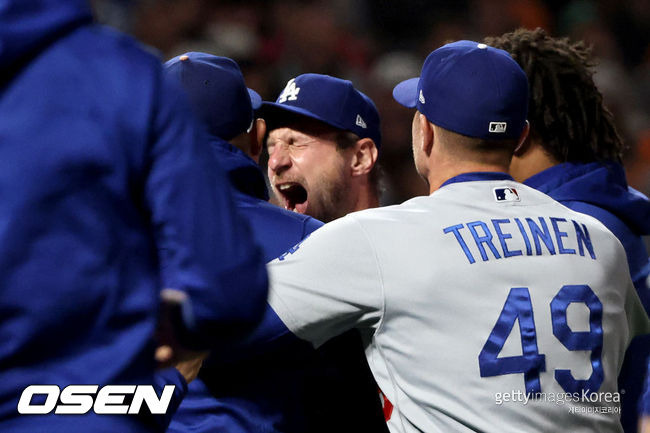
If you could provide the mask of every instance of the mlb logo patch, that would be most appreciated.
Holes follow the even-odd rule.
[[[507,122],[490,122],[489,125],[489,132],[492,133],[505,133],[506,131],[507,126]]]
[[[496,188],[492,191],[494,192],[495,200],[498,202],[519,202],[520,198],[515,188]]]

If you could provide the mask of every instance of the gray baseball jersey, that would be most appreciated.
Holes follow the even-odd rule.
[[[393,412],[386,411],[391,432],[438,432],[461,431],[509,432],[536,431],[620,431],[617,378],[626,347],[634,334],[650,332],[650,323],[631,282],[623,246],[600,222],[589,216],[571,211],[542,193],[508,179],[507,174],[479,173],[458,176],[429,196],[415,198],[400,205],[357,212],[326,225],[297,247],[269,265],[271,283],[270,304],[291,332],[317,346],[352,327],[359,328],[366,341],[369,365]]]

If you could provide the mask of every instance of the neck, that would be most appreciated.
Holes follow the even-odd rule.
[[[508,173],[508,167],[501,164],[487,164],[483,163],[450,161],[450,162],[430,168],[429,173],[426,177],[428,181],[430,194],[437,190],[446,181],[451,178],[461,174],[475,172],[501,172]]]
[[[379,199],[377,195],[373,192],[369,191],[368,189],[364,189],[362,193],[360,194],[356,203],[353,211],[358,211],[367,209],[372,208],[379,207]]]
[[[379,207],[379,197],[376,189],[372,187],[370,183],[368,178],[366,177],[363,181],[358,184],[358,193],[355,195],[356,199],[352,205],[350,212],[354,212],[371,208]]]
[[[523,154],[514,156],[510,165],[510,171],[514,179],[519,182],[523,182],[532,176],[555,165],[559,164],[559,162],[549,155],[537,141],[532,141],[530,144],[528,149]]]

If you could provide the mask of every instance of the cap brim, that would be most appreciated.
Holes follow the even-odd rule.
[[[282,114],[291,115],[291,114],[304,116],[309,118],[314,119],[336,128],[341,129],[346,129],[343,126],[336,124],[300,107],[264,101],[262,104],[263,116],[268,115],[272,117],[272,120],[278,123],[283,123],[281,119],[278,119]]]
[[[253,110],[258,110],[262,105],[262,99],[260,95],[255,91],[249,88],[247,88],[251,101],[251,103]]]
[[[393,92],[393,96],[396,101],[400,104],[408,108],[415,108],[417,104],[418,98],[418,94],[417,90],[420,78],[416,77],[401,82],[394,87]]]

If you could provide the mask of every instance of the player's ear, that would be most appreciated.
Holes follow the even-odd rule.
[[[421,141],[420,145],[423,152],[429,157],[431,153],[433,148],[434,140],[434,129],[432,125],[424,115],[418,112],[419,119],[418,120],[420,131],[420,139]]]
[[[266,133],[266,124],[264,119],[259,118],[255,118],[251,126],[251,129],[248,134],[249,138],[249,147],[250,151],[249,153],[251,157],[255,162],[259,162],[259,159],[263,148],[263,144]]]
[[[518,143],[514,151],[514,156],[520,157],[526,153],[530,147],[531,142],[529,137],[530,127],[530,123],[526,120],[525,126],[519,138]]]
[[[351,163],[352,173],[353,176],[357,176],[366,174],[370,172],[376,163],[378,155],[378,151],[373,140],[369,138],[363,138],[356,141],[354,148],[354,152]]]

